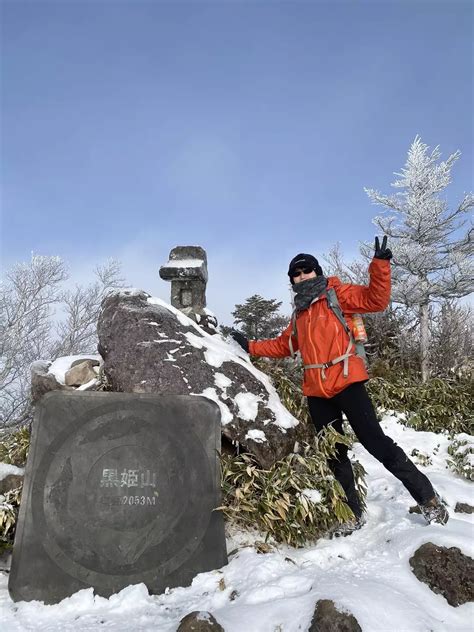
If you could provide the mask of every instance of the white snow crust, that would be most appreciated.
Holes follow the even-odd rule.
[[[221,415],[221,425],[224,426],[231,422],[233,420],[233,416],[226,404],[220,400],[219,396],[214,388],[208,387],[201,393],[189,393],[192,395],[198,396],[202,396],[212,400],[212,401],[216,402],[220,409]]]
[[[216,386],[224,390],[229,387],[232,383],[232,381],[227,377],[224,374],[217,372],[214,376]]]
[[[256,429],[251,429],[246,433],[245,438],[246,439],[250,439],[258,443],[262,443],[267,441],[266,435],[263,431]]]
[[[84,391],[94,388],[97,385],[99,384],[99,380],[95,378],[93,378],[88,382],[80,386],[75,390]]]
[[[252,393],[247,392],[237,393],[234,400],[238,408],[238,416],[243,419],[247,421],[253,421],[257,417],[258,411],[258,405],[261,400],[260,397]]]
[[[321,502],[322,500],[322,496],[318,489],[310,489],[306,488],[302,490],[301,495],[312,502],[312,503],[317,504]]]
[[[194,259],[188,258],[190,259],[171,259],[162,267],[169,268],[167,267],[180,268],[194,268],[203,266],[204,262],[202,259]]]
[[[11,464],[0,462],[0,481],[10,475],[24,475],[24,469]]]

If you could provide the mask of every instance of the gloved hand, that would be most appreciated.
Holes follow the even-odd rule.
[[[392,259],[393,255],[390,249],[386,247],[387,241],[387,236],[383,237],[382,245],[380,247],[379,238],[375,236],[375,251],[374,258],[388,260]]]
[[[249,343],[247,338],[240,332],[236,330],[232,330],[230,331],[230,335],[248,354],[249,348]]]

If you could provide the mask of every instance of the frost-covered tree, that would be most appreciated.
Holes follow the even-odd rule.
[[[431,353],[433,368],[441,375],[457,375],[473,368],[474,348],[474,326],[472,308],[467,305],[460,305],[458,301],[448,300],[442,304],[441,308],[430,322],[431,336]]]
[[[96,270],[97,281],[85,287],[76,287],[74,291],[64,290],[63,285],[68,278],[67,265],[58,257],[49,257],[33,255],[30,262],[16,264],[7,272],[0,286],[0,429],[22,423],[30,419],[31,411],[29,398],[30,384],[30,364],[37,359],[54,359],[62,355],[92,351],[96,348],[95,327],[100,302],[109,289],[122,283],[117,262],[110,261]]]
[[[470,193],[465,195],[457,208],[450,210],[442,194],[451,181],[451,169],[461,154],[458,150],[444,162],[440,161],[441,154],[437,146],[432,152],[417,136],[409,149],[405,166],[392,186],[400,190],[392,195],[385,195],[373,189],[364,189],[372,202],[386,208],[385,214],[374,218],[374,223],[384,234],[388,235],[390,247],[394,253],[393,266],[394,277],[392,299],[407,306],[416,308],[419,316],[421,371],[423,382],[429,377],[429,314],[430,304],[436,301],[463,297],[474,290],[473,241],[473,226],[468,226],[470,209],[474,206],[474,196]]]
[[[265,299],[259,295],[254,295],[246,299],[245,303],[235,305],[235,310],[231,313],[234,318],[234,324],[240,327],[241,331],[250,339],[271,338],[279,334],[282,330],[289,322],[289,318],[280,315],[278,311],[282,303],[274,299]]]

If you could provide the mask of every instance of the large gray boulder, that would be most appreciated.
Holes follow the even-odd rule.
[[[104,361],[104,375],[111,391],[147,393],[165,393],[202,395],[217,402],[220,408],[223,434],[230,440],[238,443],[253,454],[263,467],[268,467],[294,450],[295,442],[308,438],[308,431],[284,408],[268,378],[251,364],[247,355],[234,343],[225,342],[220,335],[210,336],[192,320],[170,305],[139,290],[125,290],[108,296],[103,302],[98,323],[99,351]]]

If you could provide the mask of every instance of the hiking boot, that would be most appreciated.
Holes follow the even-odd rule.
[[[366,522],[366,518],[364,514],[361,516],[342,523],[338,525],[330,532],[329,536],[330,538],[337,537],[345,537],[360,529]]]
[[[418,505],[421,512],[428,524],[437,523],[442,525],[446,524],[449,519],[449,514],[447,510],[445,501],[441,499],[441,498],[437,492],[435,492],[435,496],[426,503]]]

